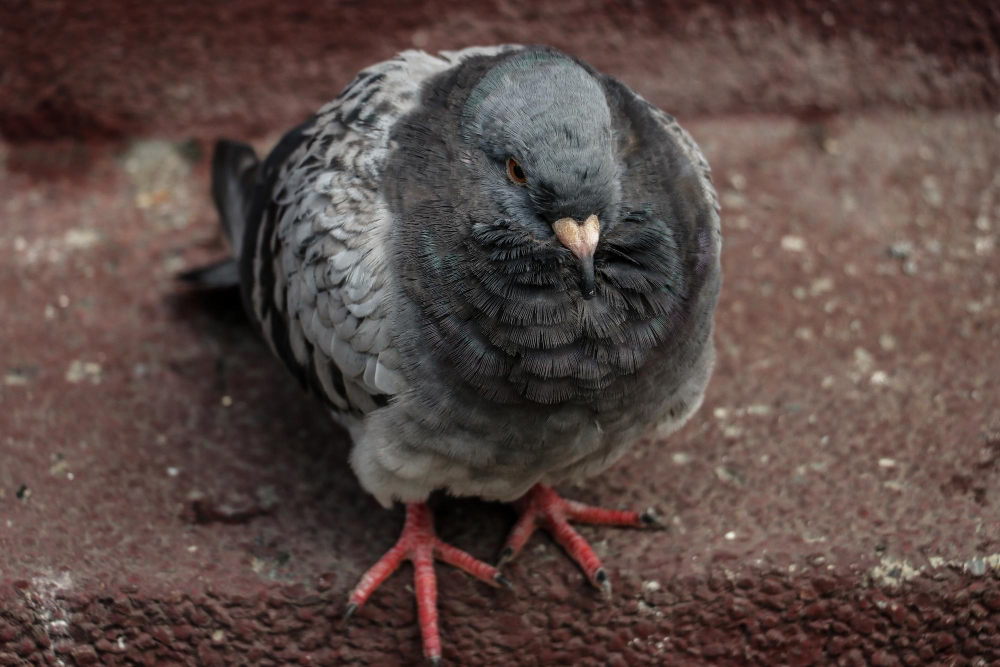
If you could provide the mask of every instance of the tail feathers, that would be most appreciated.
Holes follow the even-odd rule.
[[[249,145],[227,140],[220,140],[216,143],[212,164],[212,194],[224,231],[230,242],[232,253],[231,258],[206,266],[187,271],[177,276],[181,280],[202,288],[213,289],[225,288],[239,285],[239,260],[247,218],[258,178],[259,162],[255,153]]]
[[[198,268],[181,273],[176,277],[181,280],[203,288],[214,289],[233,287],[239,285],[239,275],[238,264],[235,259],[227,259],[208,266]]]
[[[245,226],[257,179],[259,161],[253,149],[247,144],[223,139],[216,143],[212,166],[212,193],[215,204],[219,212],[223,228],[233,248],[233,256],[239,259]]]

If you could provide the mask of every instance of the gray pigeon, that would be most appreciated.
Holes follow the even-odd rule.
[[[519,552],[537,525],[549,530],[597,587],[611,590],[602,562],[567,521],[631,526],[655,525],[655,515],[590,507],[560,498],[550,485],[592,477],[616,462],[637,439],[652,432],[665,435],[679,428],[700,405],[713,366],[713,315],[720,287],[721,218],[708,164],[690,136],[674,120],[619,82],[574,58],[548,47],[501,46],[431,54],[412,50],[362,71],[334,100],[285,136],[262,163],[247,145],[220,140],[213,162],[213,194],[233,250],[233,259],[188,277],[207,284],[239,283],[251,318],[282,362],[329,407],[354,438],[350,462],[362,486],[387,508],[396,500],[407,504],[401,539],[362,579],[348,600],[348,616],[405,560],[412,560],[424,654],[434,663],[440,662],[434,558],[450,563],[493,585],[507,583],[498,570],[437,539],[426,500],[433,491],[513,502],[521,514],[501,555],[501,565]]]

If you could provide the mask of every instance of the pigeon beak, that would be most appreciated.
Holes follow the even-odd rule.
[[[582,280],[581,286],[583,298],[588,301],[596,294],[595,285],[594,254],[598,242],[600,229],[598,217],[592,213],[582,224],[571,218],[562,218],[553,223],[552,227],[557,239],[579,259],[581,264]]]

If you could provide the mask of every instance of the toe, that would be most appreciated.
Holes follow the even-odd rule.
[[[617,510],[591,506],[574,501],[565,501],[565,507],[567,518],[577,522],[598,525],[637,527],[644,525],[642,515],[633,511]]]
[[[566,520],[559,517],[551,517],[545,525],[554,538],[573,560],[577,562],[590,582],[598,588],[602,588],[603,584],[597,579],[600,572],[606,581],[602,563],[589,544]]]
[[[435,554],[438,559],[462,570],[472,576],[490,585],[497,586],[498,582],[497,578],[500,574],[497,568],[477,559],[466,552],[451,545],[437,540],[434,547]]]
[[[513,559],[522,550],[537,528],[540,515],[535,509],[527,508],[520,516],[511,530],[507,540],[499,556],[497,567],[501,567]]]
[[[413,556],[414,574],[414,584],[417,604],[418,618],[425,656],[430,660],[440,659],[441,651],[441,643],[438,626],[437,591],[436,577],[433,565],[433,558],[429,551],[421,550]]]

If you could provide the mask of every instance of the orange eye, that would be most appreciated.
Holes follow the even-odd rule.
[[[512,158],[507,158],[506,163],[508,178],[514,183],[518,185],[526,185],[526,176],[520,164]]]

